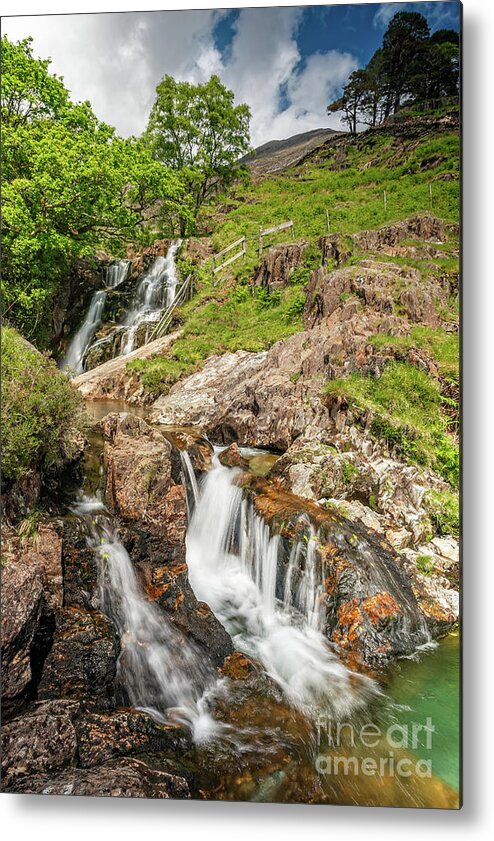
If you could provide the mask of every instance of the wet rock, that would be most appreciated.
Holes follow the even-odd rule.
[[[2,613],[1,617],[2,635],[1,661],[2,671],[2,699],[5,707],[15,698],[23,693],[28,687],[32,678],[31,653],[34,638],[39,626],[43,608],[43,582],[41,569],[36,563],[28,564],[15,558],[2,567],[1,573],[2,587]]]
[[[120,517],[129,521],[164,522],[167,518],[167,494],[172,484],[172,446],[161,433],[154,430],[143,420],[133,415],[115,413],[107,416],[100,424],[105,439],[104,462],[106,473],[106,499]]]
[[[282,244],[270,247],[264,256],[258,270],[253,279],[254,284],[264,287],[270,292],[284,287],[288,285],[293,269],[302,265],[304,253],[308,245],[306,241],[302,241],[286,244]]]
[[[34,539],[28,543],[22,551],[20,560],[29,566],[38,568],[41,572],[45,601],[50,609],[55,610],[62,606],[63,600],[62,553],[62,539],[56,527],[52,524],[41,524]]]
[[[229,467],[237,467],[246,470],[249,468],[249,461],[243,457],[240,452],[237,444],[233,443],[225,450],[220,454],[219,459],[222,464]]]
[[[64,519],[62,533],[62,563],[63,569],[64,607],[74,607],[78,606],[90,611],[100,608],[100,600],[97,567],[93,551],[87,544],[87,535],[82,522],[79,517],[71,516]]]
[[[30,782],[35,774],[56,771],[64,766],[75,762],[77,747],[76,734],[73,721],[79,709],[79,704],[71,701],[56,700],[39,704],[29,713],[21,716],[2,726],[2,790],[15,790],[15,781],[26,776]]]
[[[182,753],[191,746],[190,733],[180,726],[169,724],[159,724],[144,713],[132,710],[117,710],[107,714],[82,714],[75,724],[77,739],[79,764],[83,767],[91,767],[99,765],[123,755],[127,756],[145,753],[170,751]]]
[[[67,768],[57,775],[37,774],[10,785],[8,790],[23,793],[96,797],[132,797],[162,799],[188,799],[190,795],[188,784],[183,776],[152,768],[141,760],[133,759],[120,759],[96,768],[85,769],[75,768]]]
[[[107,708],[114,703],[114,685],[116,674],[118,649],[111,622],[102,614],[96,611],[87,611],[80,607],[64,608],[58,615],[53,646],[45,662],[42,676],[38,689],[38,698],[43,699],[65,698],[76,699],[86,698],[97,707]]]

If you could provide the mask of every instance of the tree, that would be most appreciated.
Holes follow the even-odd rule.
[[[453,30],[441,29],[430,35],[428,23],[422,15],[416,13],[400,12],[393,17],[383,38],[383,45],[375,53],[365,68],[352,72],[341,96],[327,107],[328,113],[343,112],[342,121],[347,124],[351,133],[356,133],[358,122],[375,127],[398,111],[405,103],[427,108],[444,97],[458,96],[459,78],[459,35]]]
[[[402,103],[403,97],[410,93],[410,81],[420,69],[424,45],[428,42],[430,34],[429,26],[424,16],[414,12],[399,12],[393,17],[383,38],[382,55],[382,70],[392,98],[392,112],[396,114]]]
[[[342,96],[337,100],[329,105],[327,109],[328,113],[343,112],[342,121],[348,125],[351,134],[356,134],[357,130],[358,115],[368,89],[368,78],[365,70],[357,70],[352,73],[346,86],[344,87]]]
[[[49,63],[33,58],[29,39],[13,45],[5,37],[2,41],[3,72],[2,77],[2,293],[4,317],[41,345],[45,344],[55,297],[72,264],[79,258],[102,248],[118,253],[127,243],[146,238],[150,217],[180,206],[183,200],[183,186],[176,174],[156,162],[142,142],[118,138],[113,128],[97,120],[88,103],[72,104],[61,80],[49,74]]]
[[[246,170],[237,162],[241,156],[250,150],[249,131],[250,110],[246,104],[234,106],[234,93],[223,86],[217,76],[212,76],[208,82],[196,85],[177,81],[170,76],[165,76],[156,88],[156,97],[145,134],[145,139],[155,159],[168,166],[179,174],[185,186],[188,206],[195,220],[202,205],[206,202],[219,190],[227,187]],[[183,236],[188,229],[187,218],[180,218],[180,232]]]

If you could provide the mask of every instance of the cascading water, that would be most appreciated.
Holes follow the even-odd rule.
[[[144,711],[160,722],[173,720],[182,722],[189,726],[197,743],[216,736],[222,725],[214,721],[207,708],[208,693],[215,687],[215,680],[202,654],[151,602],[147,601],[139,586],[127,551],[116,535],[108,512],[101,501],[96,498],[83,497],[72,509],[85,525],[88,545],[92,548],[97,559],[102,608],[114,624],[119,635],[121,648],[118,664],[118,674],[133,707]]]
[[[109,289],[114,289],[121,285],[126,278],[130,264],[130,261],[126,260],[120,260],[108,267],[106,272],[105,281],[105,286]]]
[[[283,600],[276,598],[280,537],[270,535],[269,528],[245,501],[234,480],[239,470],[222,466],[216,453],[213,460],[213,467],[205,477],[197,494],[187,534],[187,561],[190,582],[197,598],[207,603],[231,635],[236,647],[260,661],[270,676],[276,680],[292,703],[306,710],[329,710],[338,715],[344,715],[367,703],[378,690],[373,681],[346,668],[332,652],[321,632],[323,618],[320,609],[322,589],[322,571],[316,572],[315,533],[311,533],[306,542],[295,543],[286,571]],[[184,472],[189,479],[188,490],[193,490],[190,461],[183,455]],[[294,586],[294,569],[299,582]]]
[[[158,321],[163,308],[172,304],[175,297],[178,278],[175,262],[175,257],[182,241],[178,240],[170,245],[166,257],[158,256],[149,271],[140,279],[132,307],[125,317],[124,324],[127,328],[122,340],[121,355],[126,355],[134,349],[135,339],[138,328],[145,323],[153,323]]]
[[[106,301],[107,293],[101,290],[94,293],[89,307],[84,320],[74,336],[69,346],[62,365],[62,370],[72,373],[76,375],[83,373],[84,369],[84,355],[96,331],[100,325]]]

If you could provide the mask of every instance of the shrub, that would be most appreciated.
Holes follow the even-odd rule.
[[[35,465],[42,470],[52,466],[61,467],[76,455],[73,429],[82,429],[85,420],[82,397],[65,376],[59,372],[54,362],[40,353],[11,328],[3,328],[1,338],[2,360],[2,478],[10,484]]]

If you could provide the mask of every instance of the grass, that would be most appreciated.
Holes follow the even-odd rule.
[[[336,165],[334,156],[323,160],[312,160],[246,187],[239,186],[236,193],[228,197],[229,212],[222,216],[211,206],[207,222],[215,229],[212,238],[213,250],[218,251],[242,235],[247,237],[247,262],[253,265],[256,261],[259,228],[293,219],[296,238],[314,240],[326,232],[325,211],[329,209],[331,230],[346,234],[395,222],[419,212],[431,210],[429,184],[434,178],[432,212],[447,221],[457,222],[459,215],[459,136],[454,131],[403,148],[398,160],[389,167],[389,161],[397,152],[392,136],[377,138],[373,146],[371,136],[347,148],[346,168]],[[431,158],[444,159],[432,169],[425,168]],[[387,209],[384,208],[383,191],[387,192]],[[376,156],[378,151],[378,165],[370,165]]]
[[[2,478],[7,484],[13,483],[33,467],[39,467],[42,471],[51,467],[60,467],[74,456],[72,440],[74,428],[83,428],[84,420],[81,396],[64,375],[59,372],[54,362],[41,354],[30,345],[12,328],[4,327],[1,336],[2,367]]]
[[[431,491],[427,494],[425,502],[428,513],[433,527],[436,533],[440,536],[445,536],[452,535],[458,537],[460,528],[459,498],[457,493],[447,490],[443,491]]]
[[[274,343],[303,329],[302,315],[305,299],[300,283],[294,283],[278,294],[270,296],[264,289],[240,285],[229,295],[204,285],[198,301],[189,302],[180,312],[180,319],[184,321],[183,335],[173,345],[168,356],[155,357],[147,360],[133,360],[128,367],[139,374],[142,384],[154,394],[166,393],[174,382],[196,370],[208,357],[228,351],[234,352],[238,350],[255,351],[267,350]]]
[[[383,349],[389,348],[395,351],[407,352],[413,348],[423,349],[427,351],[436,364],[440,373],[445,376],[450,376],[458,373],[459,365],[459,337],[457,333],[447,331],[442,328],[435,328],[419,325],[411,326],[409,335],[403,336],[394,336],[378,333],[369,340],[375,347]]]
[[[432,468],[454,487],[458,487],[459,475],[459,458],[458,447],[447,433],[447,420],[441,410],[441,396],[438,384],[426,373],[407,363],[390,362],[379,378],[355,374],[330,381],[324,389],[327,398],[343,397],[354,412],[362,417],[370,412],[372,418],[370,426],[371,433],[408,462]]]

